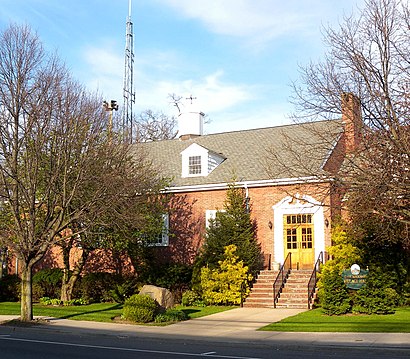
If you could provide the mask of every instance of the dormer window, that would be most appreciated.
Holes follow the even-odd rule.
[[[189,175],[196,175],[201,174],[202,171],[201,156],[189,156],[189,165],[188,163],[189,169]]]
[[[208,176],[218,165],[222,163],[225,159],[224,157],[195,143],[193,143],[181,152],[182,160],[182,177],[191,177]]]

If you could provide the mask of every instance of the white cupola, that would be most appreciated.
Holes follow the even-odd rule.
[[[199,111],[198,106],[192,103],[195,98],[191,96],[186,100],[191,100],[184,105],[181,112],[178,117],[178,127],[179,125],[178,137],[182,140],[184,140],[203,135],[203,125],[205,113]]]

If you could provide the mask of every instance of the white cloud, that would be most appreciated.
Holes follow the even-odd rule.
[[[178,113],[171,107],[172,105],[168,97],[169,94],[175,94],[182,97],[184,103],[188,104],[190,101],[186,100],[191,94],[196,98],[194,102],[197,109],[208,114],[228,110],[233,108],[240,104],[249,100],[252,98],[251,89],[249,86],[228,83],[223,81],[223,71],[218,71],[202,78],[196,79],[189,79],[182,81],[175,79],[167,79],[156,82],[146,77],[144,82],[138,84],[137,95],[137,107],[139,102],[144,104],[145,108],[160,109],[166,112],[171,112]]]
[[[217,133],[235,130],[242,130],[260,128],[277,126],[292,123],[292,120],[287,115],[290,111],[290,107],[289,103],[285,102],[283,103],[277,103],[270,106],[264,106],[260,108],[257,106],[247,106],[237,109],[235,107],[234,111],[226,111],[213,113],[210,117],[211,122],[205,126],[205,133]]]
[[[85,65],[82,70],[81,77],[82,81],[90,90],[99,92],[111,99],[115,99],[119,102],[122,102],[122,98],[124,62],[124,58],[117,53],[113,52],[110,44],[106,44],[102,47],[87,47],[83,54]]]
[[[169,6],[182,16],[191,19],[195,19],[204,24],[209,31],[217,34],[243,38],[247,44],[258,48],[265,45],[274,39],[287,34],[301,38],[311,35],[317,36],[320,25],[335,21],[335,14],[341,14],[345,8],[349,13],[355,5],[364,1],[362,0],[290,0],[284,1],[278,0],[156,0],[161,4]]]

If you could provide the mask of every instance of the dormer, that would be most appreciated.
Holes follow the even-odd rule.
[[[182,160],[182,177],[193,177],[206,176],[210,174],[215,168],[225,160],[225,157],[195,143],[191,144],[191,145],[181,152]]]

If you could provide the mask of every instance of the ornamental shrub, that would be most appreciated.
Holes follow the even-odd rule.
[[[188,290],[184,292],[182,296],[181,303],[184,306],[204,306],[204,304],[200,295],[198,292],[190,290]]]
[[[40,304],[50,306],[50,305],[55,306],[59,306],[63,304],[64,303],[60,300],[62,299],[46,297],[43,297],[39,299]]]
[[[163,313],[158,314],[155,318],[155,322],[157,323],[168,322],[174,322],[187,320],[188,318],[187,314],[183,311],[171,308],[167,310]]]
[[[142,323],[147,323],[153,321],[159,309],[158,303],[148,295],[135,294],[126,300],[124,304],[123,311],[123,318],[130,321]]]
[[[224,259],[219,262],[219,268],[211,269],[207,267],[203,267],[201,271],[201,279],[202,297],[207,304],[222,304],[226,305],[233,304],[240,304],[243,299],[250,293],[250,289],[249,284],[252,279],[252,275],[248,273],[249,271],[248,267],[243,265],[243,261],[238,261],[238,256],[235,254],[236,250],[236,245],[225,246]]]

